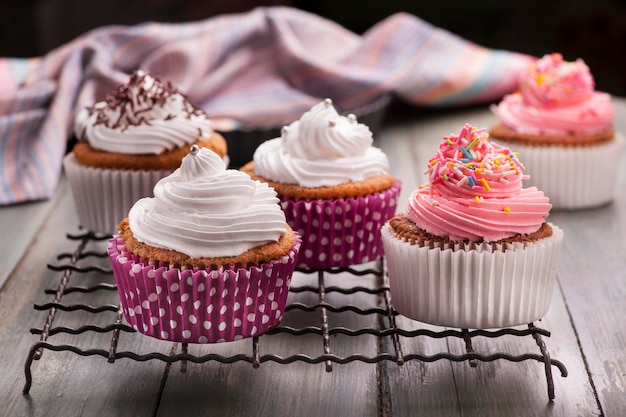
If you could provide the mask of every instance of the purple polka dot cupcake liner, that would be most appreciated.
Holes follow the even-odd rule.
[[[398,179],[389,189],[362,197],[330,200],[304,200],[282,199],[281,206],[291,227],[302,237],[302,244],[298,258],[298,267],[312,269],[323,269],[356,265],[376,260],[384,254],[380,231],[385,222],[396,214],[397,201],[401,188],[401,183]]]
[[[257,266],[242,267],[229,269],[197,269],[171,268],[166,265],[153,264],[126,250],[124,241],[116,234],[109,242],[108,253],[116,282],[125,319],[138,332],[159,339],[177,342],[198,343],[215,343],[232,341],[263,334],[281,321],[286,305],[291,280],[301,241],[300,237],[296,235],[296,244],[286,255]]]

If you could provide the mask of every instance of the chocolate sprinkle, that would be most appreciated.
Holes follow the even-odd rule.
[[[88,108],[89,114],[97,113],[94,125],[102,124],[109,128],[125,130],[128,126],[151,125],[150,120],[142,114],[150,111],[156,107],[163,107],[172,96],[179,95],[183,98],[183,117],[191,118],[192,116],[207,117],[203,110],[193,105],[184,94],[179,91],[169,82],[163,82],[160,78],[150,75],[155,81],[148,89],[144,85],[144,81],[149,75],[141,71],[134,71],[131,76],[128,84],[119,86],[114,92],[106,96],[105,100],[106,106],[99,107],[95,105]],[[119,115],[116,120],[111,119],[107,109],[118,111]],[[169,113],[165,120],[171,120],[177,116]],[[137,91],[136,97],[132,92]]]

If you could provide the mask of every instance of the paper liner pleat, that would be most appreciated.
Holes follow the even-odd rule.
[[[80,225],[91,231],[112,234],[116,233],[119,222],[125,218],[133,204],[142,197],[153,197],[153,186],[162,178],[170,174],[173,170],[123,170],[96,168],[82,165],[77,162],[73,153],[69,153],[64,159],[63,163],[77,212]]]
[[[589,146],[534,146],[519,144],[514,144],[494,138],[493,141],[509,146],[518,152],[526,168],[524,172],[531,177],[524,182],[525,187],[535,186],[549,197],[554,209],[575,209],[592,208],[606,204],[614,200],[618,189],[619,171],[619,165],[622,159],[625,140],[623,135],[617,133],[614,140],[608,143]]]
[[[479,250],[454,250],[450,248],[431,248],[410,244],[394,237],[387,222],[382,229],[382,237],[385,249],[390,289],[393,305],[400,314],[415,320],[441,326],[480,329],[505,327],[531,323],[543,317],[550,306],[556,274],[556,266],[564,235],[561,229],[552,224],[553,235],[533,243],[524,244],[520,243],[501,250],[488,249],[483,247]]]
[[[295,245],[286,255],[261,265],[233,269],[191,270],[150,264],[126,250],[122,239],[116,235],[109,242],[108,253],[117,285],[124,317],[133,328],[143,334],[164,340],[193,343],[211,343],[231,341],[262,334],[278,324],[283,317],[301,238],[297,236]]]
[[[299,258],[299,267],[318,269],[350,266],[372,261],[383,255],[383,247],[380,238],[380,227],[395,214],[401,187],[400,181],[396,181],[393,186],[386,190],[362,197],[330,200],[303,200],[281,199],[281,205],[290,226],[300,234],[303,240]]]

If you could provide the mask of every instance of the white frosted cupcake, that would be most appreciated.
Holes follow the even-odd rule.
[[[135,203],[126,218],[119,225],[120,232],[111,239],[108,251],[125,318],[139,332],[159,339],[193,343],[208,343],[230,341],[262,334],[280,322],[286,305],[290,283],[300,244],[300,237],[287,225],[274,190],[237,170],[226,170],[223,160],[207,148],[199,149],[193,144],[191,154],[185,157],[179,169],[155,184],[154,198],[143,198]]]
[[[524,166],[509,149],[488,141],[486,131],[465,124],[459,135],[445,137],[437,153],[430,161],[428,167],[429,183],[419,187],[410,196],[405,213],[398,214],[383,227],[382,234],[393,305],[399,313],[415,320],[442,326],[480,329],[512,326],[530,323],[543,317],[549,308],[555,281],[555,269],[563,238],[563,231],[545,221],[551,208],[548,198],[535,187],[522,188]]]
[[[530,67],[521,82],[519,92],[506,96],[493,110],[498,118],[498,123],[490,129],[490,136],[493,141],[515,148],[521,155],[530,178],[527,184],[537,186],[548,195],[555,209],[576,209],[598,207],[614,200],[618,186],[618,168],[623,155],[625,140],[621,134],[614,132],[614,110],[609,93],[594,91],[594,80],[586,64],[580,59],[574,62],[564,61],[562,55],[554,53],[543,57]]]
[[[114,233],[121,218],[125,217],[134,202],[143,197],[152,196],[152,190],[157,181],[171,173],[176,169],[192,144],[212,149],[222,157],[226,157],[226,143],[223,137],[212,129],[208,116],[189,102],[186,97],[170,84],[143,72],[137,71],[130,76],[128,84],[121,85],[104,100],[80,111],[76,116],[74,127],[78,141],[71,152],[64,158],[64,166],[74,199],[80,224],[87,229],[95,232]]]
[[[300,119],[283,128],[281,137],[269,140],[260,145],[254,153],[253,160],[241,169],[255,179],[266,182],[276,190],[288,222],[303,238],[302,249],[299,258],[299,266],[314,269],[345,267],[376,260],[384,253],[380,236],[380,227],[395,214],[397,198],[402,184],[390,174],[387,156],[378,148],[374,147],[372,133],[367,126],[358,122],[353,115],[343,116],[338,114],[329,98],[304,113]]]

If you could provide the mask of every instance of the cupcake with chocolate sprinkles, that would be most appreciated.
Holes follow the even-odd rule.
[[[119,232],[110,241],[108,252],[118,290],[125,319],[140,333],[160,339],[178,342],[201,343],[227,342],[262,334],[279,323],[284,312],[301,239],[287,224],[274,190],[266,184],[253,180],[243,172],[226,168],[224,161],[213,151],[192,145],[190,154],[185,156],[179,169],[154,185],[154,197],[142,198],[133,205],[126,218],[119,225]]]
[[[128,83],[120,86],[103,100],[78,112],[74,124],[75,134],[78,140],[73,149],[65,158],[63,163],[74,199],[81,226],[94,232],[115,233],[119,220],[125,216],[134,202],[143,197],[152,196],[152,190],[157,181],[171,173],[176,169],[192,144],[211,149],[223,158],[227,158],[226,140],[212,129],[209,117],[200,109],[196,107],[170,83],[139,70],[132,73]]]
[[[440,326],[481,329],[506,327],[530,323],[543,317],[550,307],[555,278],[555,270],[564,235],[561,229],[546,220],[552,207],[547,196],[535,187],[522,188],[522,181],[527,179],[517,153],[488,140],[486,129],[477,129],[466,123],[458,135],[445,136],[437,153],[429,162],[427,169],[429,182],[415,189],[409,198],[405,213],[399,213],[383,226],[382,233],[393,305],[399,313],[412,319]]]
[[[255,179],[268,183],[276,190],[288,222],[303,238],[302,250],[299,258],[299,267],[311,269],[320,269],[351,266],[376,260],[384,253],[380,236],[380,227],[395,214],[397,200],[401,186],[400,181],[390,174],[387,156],[380,149],[373,146],[373,134],[367,126],[358,122],[354,115],[343,116],[338,114],[329,98],[314,106],[297,120],[283,128],[281,137],[266,141],[257,148],[253,156],[253,160],[240,169]]]

